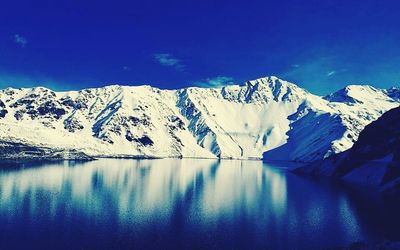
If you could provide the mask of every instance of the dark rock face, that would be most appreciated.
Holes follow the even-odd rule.
[[[5,109],[6,107],[4,103],[2,103],[4,102],[0,100],[0,108]]]
[[[64,97],[60,100],[62,105],[78,110],[81,109],[87,109],[88,107],[85,101],[81,97],[79,100],[79,98],[75,100],[71,99],[71,97]]]
[[[145,146],[150,146],[154,144],[154,142],[147,136],[145,135],[140,138],[134,139],[134,140],[138,142],[139,142]]]
[[[41,115],[50,115],[57,119],[61,118],[66,112],[63,108],[56,107],[55,103],[53,102],[47,102],[37,108],[38,113]]]
[[[70,117],[64,121],[64,128],[70,132],[73,132],[81,130],[85,127],[81,124],[79,122],[75,117]]]
[[[375,161],[383,158],[392,155],[392,159],[390,164],[391,168],[395,168],[400,167],[400,107],[391,110],[382,115],[378,120],[365,127],[363,131],[360,133],[359,138],[352,148],[348,150],[347,157],[344,158],[338,166],[336,176],[341,177],[364,163],[370,161]]]
[[[6,105],[2,102],[4,101],[0,100],[0,118],[4,118],[8,112],[6,108]]]
[[[169,126],[172,130],[176,130],[178,129],[185,130],[185,124],[179,117],[175,116],[170,116],[168,119],[170,123]]]
[[[365,127],[365,128],[360,134],[358,141],[356,142],[351,150],[352,154],[355,157],[362,158],[366,160],[369,160],[378,158],[383,157],[389,153],[394,152],[398,152],[399,148],[400,136],[400,107],[391,110],[382,115],[378,120]]]
[[[11,104],[10,107],[16,109],[14,117],[18,120],[24,119],[23,118],[26,113],[32,120],[40,116],[53,119],[59,119],[66,114],[66,110],[62,108],[61,103],[55,99],[55,93],[48,90],[43,90],[43,95],[35,94],[31,94],[24,97]]]
[[[132,125],[135,126],[143,125],[144,126],[149,126],[150,124],[149,118],[148,116],[144,114],[142,118],[140,118],[133,116],[129,116],[129,120]]]
[[[130,142],[132,142],[134,139],[131,133],[129,131],[125,136],[126,140]]]
[[[306,166],[301,167],[294,170],[295,172],[316,175],[324,175],[349,180],[360,178],[366,184],[376,183],[384,192],[400,193],[400,107],[391,110],[383,114],[379,119],[365,127],[365,129],[360,133],[358,141],[354,144],[352,148],[339,154],[331,156],[324,160],[318,161]],[[383,172],[383,174],[376,174],[379,172]],[[374,173],[376,175],[369,174],[367,173]]]
[[[134,138],[132,134],[131,133],[127,133],[125,136],[126,140],[128,140],[130,142],[134,142],[142,144],[144,146],[151,146],[155,143],[146,135],[145,135],[139,138]]]
[[[8,112],[7,110],[3,109],[4,110],[0,110],[0,118],[4,118]]]

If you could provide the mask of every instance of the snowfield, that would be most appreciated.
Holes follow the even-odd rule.
[[[349,149],[357,139],[361,130],[388,110],[400,105],[400,89],[394,88],[383,90],[361,85],[351,85],[325,97],[316,96],[292,83],[273,77],[266,77],[246,82],[243,86],[233,85],[220,88],[200,88],[194,87],[176,90],[163,90],[147,86],[125,86],[113,85],[100,88],[83,89],[79,91],[57,92],[42,87],[17,89],[11,88],[0,90],[0,141],[12,143],[22,143],[30,146],[74,150],[96,157],[174,157],[256,159],[307,161],[318,160]]]

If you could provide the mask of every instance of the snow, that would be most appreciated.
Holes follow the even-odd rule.
[[[296,85],[272,76],[249,81],[243,85],[236,85],[219,88],[190,88],[174,90],[163,90],[147,86],[128,86],[112,85],[99,88],[84,89],[79,91],[57,92],[41,87],[16,89],[9,88],[0,90],[0,99],[6,106],[7,113],[4,118],[0,118],[0,139],[4,141],[25,143],[34,145],[78,150],[92,156],[192,157],[199,158],[235,158],[239,159],[260,158],[303,161],[310,161],[324,158],[332,154],[344,151],[352,146],[359,133],[366,125],[375,120],[384,112],[400,104],[396,89],[383,90],[361,85],[352,85],[326,97],[316,96],[302,89]]]

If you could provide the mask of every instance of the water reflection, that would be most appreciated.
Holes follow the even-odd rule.
[[[242,161],[220,161],[186,159],[182,160],[172,159],[164,160],[142,160],[138,161],[124,160],[104,160],[82,163],[77,166],[72,167],[68,161],[62,164],[49,164],[42,167],[2,173],[0,177],[0,210],[17,211],[25,201],[30,204],[30,212],[34,213],[43,208],[44,203],[39,203],[37,199],[47,196],[44,202],[49,202],[50,216],[54,217],[59,206],[71,204],[87,216],[100,217],[111,209],[116,213],[119,223],[132,222],[145,225],[149,220],[156,220],[160,222],[168,222],[178,206],[184,205],[207,221],[223,216],[232,216],[236,213],[248,213],[253,210],[256,205],[260,195],[264,196],[275,212],[282,213],[286,204],[286,183],[285,176],[280,174],[277,170],[262,167],[262,163],[258,161],[249,161],[244,168]]]
[[[48,240],[49,235],[58,244],[65,241],[80,247],[84,243],[90,247],[104,247],[115,246],[131,248],[132,246],[153,247],[188,247],[192,246],[211,247],[265,247],[273,249],[280,248],[326,247],[361,240],[382,237],[367,225],[362,227],[359,215],[346,194],[327,185],[323,185],[288,174],[280,169],[266,166],[261,161],[229,161],[182,159],[142,160],[127,160],[106,159],[82,163],[65,162],[59,163],[49,163],[36,167],[22,169],[4,170],[0,174],[0,222],[3,226],[1,240],[3,244],[25,244],[6,237],[23,233],[27,239],[42,245],[42,239]]]

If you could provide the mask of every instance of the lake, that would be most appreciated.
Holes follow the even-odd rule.
[[[147,248],[223,248],[314,249],[347,245],[357,241],[377,242],[384,240],[399,240],[400,207],[398,203],[385,199],[370,189],[352,187],[321,180],[315,180],[290,173],[284,163],[277,165],[255,161],[180,159],[135,160],[129,159],[102,159],[88,162],[63,161],[59,162],[27,163],[13,166],[2,164],[0,175],[0,248],[48,249],[75,248]]]

